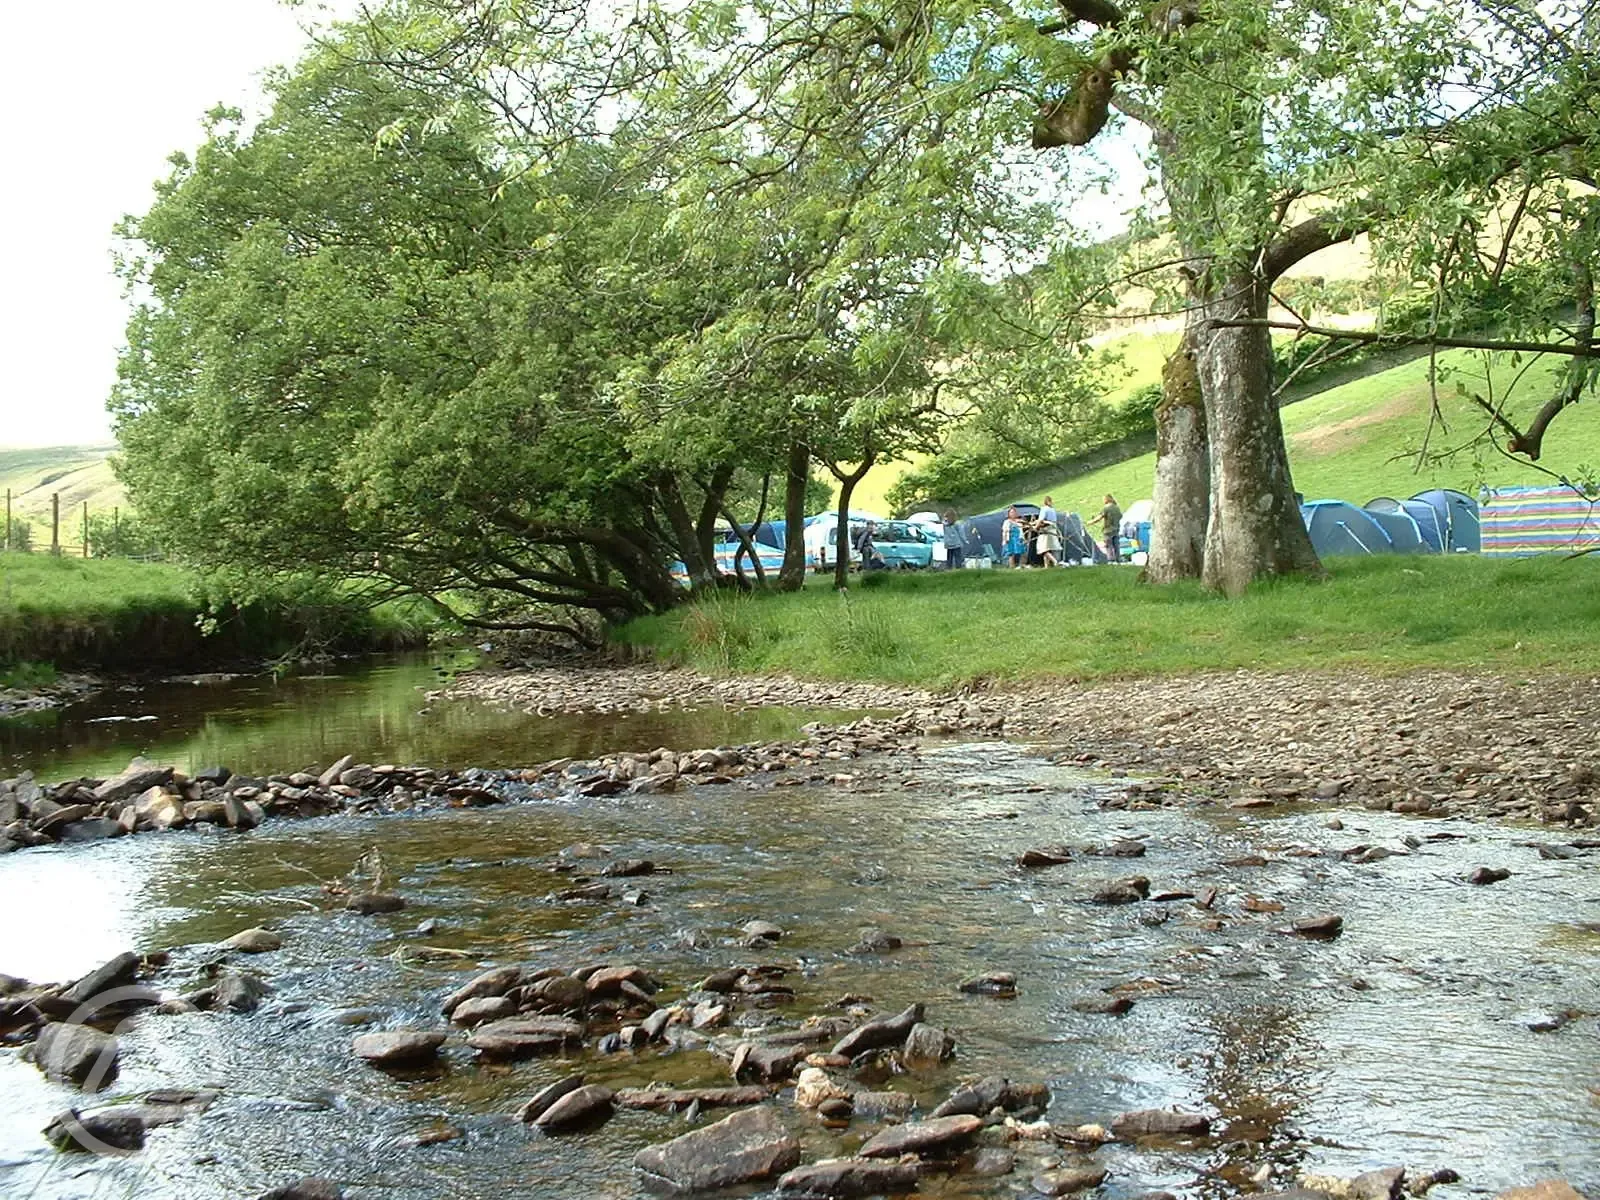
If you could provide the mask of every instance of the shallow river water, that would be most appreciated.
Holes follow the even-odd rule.
[[[575,1069],[611,1086],[726,1084],[727,1063],[705,1052],[657,1050],[483,1066],[455,1035],[437,1072],[394,1078],[351,1057],[352,1026],[438,1028],[440,997],[487,964],[638,963],[663,981],[668,1004],[715,967],[779,962],[797,995],[789,1007],[740,1013],[740,1022],[791,1025],[853,993],[890,1012],[918,1000],[957,1040],[956,1058],[938,1070],[888,1079],[929,1109],[960,1079],[991,1072],[1050,1083],[1054,1123],[1106,1122],[1123,1109],[1177,1105],[1214,1116],[1214,1136],[1200,1142],[1102,1148],[1108,1198],[1162,1189],[1193,1197],[1235,1196],[1264,1165],[1281,1186],[1303,1171],[1344,1174],[1390,1165],[1455,1168],[1463,1182],[1432,1194],[1457,1197],[1555,1176],[1600,1189],[1600,937],[1579,924],[1600,920],[1596,856],[1546,862],[1535,848],[1559,833],[1346,811],[1343,831],[1326,829],[1327,811],[1103,810],[1108,780],[1051,764],[1042,752],[995,742],[930,746],[919,767],[851,762],[849,780],[786,788],[761,778],[668,794],[385,816],[276,821],[247,834],[189,832],[14,853],[0,860],[0,971],[37,979],[71,978],[122,950],[184,947],[160,984],[181,991],[213,955],[202,947],[255,924],[280,931],[283,950],[238,961],[276,989],[256,1014],[139,1015],[126,1026],[116,1095],[167,1087],[217,1087],[221,1098],[204,1114],[153,1132],[143,1153],[122,1160],[57,1155],[39,1135],[49,1117],[83,1098],[0,1048],[0,1196],[243,1198],[305,1174],[332,1176],[354,1197],[638,1197],[632,1154],[688,1128],[681,1117],[623,1110],[597,1131],[557,1138],[531,1134],[511,1115],[534,1090]],[[671,872],[642,879],[644,904],[551,902],[546,896],[571,881],[550,867],[562,846],[600,841],[618,857],[648,858]],[[345,875],[374,846],[408,909],[367,918],[331,906],[318,882]],[[1100,882],[1138,872],[1159,890],[1219,889],[1212,912],[1186,901],[1105,907],[1085,902]],[[1085,857],[1039,872],[1013,865],[1022,849],[1050,843],[1103,844],[1121,835],[1147,841],[1143,859]],[[1014,1176],[934,1176],[919,1194],[980,1197],[1030,1193],[1027,1153]],[[814,1158],[849,1150],[872,1126],[830,1134],[783,1099],[778,1105]],[[1021,992],[1013,1001],[961,995],[956,983],[989,968],[1015,971]],[[1346,919],[1338,941],[1310,942],[1276,932],[1297,916],[1332,911]],[[1072,1002],[1111,987],[1136,1001],[1123,1017],[1077,1012]],[[741,947],[737,928],[758,917],[789,931],[769,951]],[[858,929],[870,924],[907,941],[897,952],[853,955]],[[1404,851],[1408,834],[1421,845],[1367,866],[1340,862],[1337,852],[1361,842]],[[1475,888],[1461,878],[1476,865],[1510,867],[1509,881]],[[1554,1033],[1527,1028],[1538,1013],[1572,1014]],[[418,1137],[448,1124],[466,1136],[428,1146]],[[1282,902],[1282,913],[1246,912],[1247,896]],[[1248,853],[1266,857],[1266,866],[1224,866]],[[428,948],[466,952],[442,962]]]

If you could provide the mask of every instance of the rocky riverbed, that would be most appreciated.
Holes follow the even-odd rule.
[[[1237,1195],[1300,1189],[1301,1200],[1480,1194],[1547,1179],[1546,1200],[1591,1186],[1593,1033],[1599,1010],[1596,853],[1583,837],[1344,807],[1336,813],[1166,803],[1128,809],[1127,787],[1003,743],[944,739],[921,752],[831,758],[820,729],[785,770],[645,755],[490,780],[485,791],[526,789],[521,802],[268,822],[242,836],[144,836],[10,856],[0,868],[0,899],[14,914],[23,895],[49,922],[12,922],[0,1004],[8,1049],[0,1051],[0,1185],[35,1195],[369,1196],[714,1194],[729,1185],[792,1196]],[[39,974],[110,933],[129,947],[73,974]],[[578,780],[605,780],[634,769],[624,786],[578,795]],[[84,1161],[77,1146],[119,1154]]]
[[[259,778],[138,761],[104,779],[0,782],[0,848],[34,849],[0,858],[0,905],[50,916],[12,925],[0,989],[1,1186],[34,1195],[424,1196],[506,1190],[542,1197],[752,1189],[792,1196],[1235,1195],[1289,1190],[1301,1200],[1464,1195],[1547,1181],[1521,1200],[1571,1200],[1600,1183],[1585,1147],[1600,1137],[1591,1042],[1600,1011],[1600,841],[1582,831],[1594,818],[1594,730],[1580,691],[1444,675],[1390,681],[1243,675],[963,696],[650,671],[474,675],[449,691],[549,713],[790,704],[884,712],[777,741],[688,749],[655,747],[485,771],[340,761]],[[53,973],[111,936],[126,947],[98,963]],[[116,1153],[91,1170],[62,1166],[81,1148]]]

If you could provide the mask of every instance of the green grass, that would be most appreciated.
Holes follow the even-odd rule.
[[[1453,487],[1475,495],[1480,485],[1505,486],[1546,482],[1548,477],[1527,462],[1507,460],[1487,446],[1464,450],[1443,461],[1418,464],[1415,454],[1429,425],[1430,403],[1426,357],[1349,382],[1283,408],[1282,415],[1295,485],[1309,499],[1341,498],[1360,505],[1377,496],[1406,497],[1431,487]],[[1062,510],[1096,511],[1107,492],[1116,496],[1123,507],[1152,493],[1155,457],[1153,452],[1073,478],[1060,480],[1029,495],[972,497],[962,511],[980,511],[1009,501],[1038,500],[1048,491]],[[1457,378],[1474,390],[1484,390],[1478,356],[1466,350],[1440,354],[1441,367],[1450,372],[1440,383],[1442,426],[1436,423],[1429,441],[1432,451],[1463,446],[1484,428],[1485,414],[1454,392]],[[1550,428],[1540,465],[1574,478],[1600,469],[1600,405],[1589,400],[1562,413]],[[1529,370],[1516,389],[1508,412],[1519,422],[1551,392],[1559,365],[1542,363]],[[1494,370],[1495,387],[1503,389],[1519,369],[1506,362]]]
[[[84,559],[38,553],[0,554],[0,664],[47,663],[57,667],[140,669],[156,666],[196,670],[206,665],[266,660],[308,644],[343,651],[423,645],[437,622],[418,604],[392,604],[370,609],[341,594],[265,599],[237,606],[225,602],[213,611],[196,576],[178,565],[114,559]]]
[[[1463,556],[1332,560],[1328,581],[1273,580],[1232,601],[1193,586],[1145,587],[1131,568],[964,572],[882,576],[842,597],[817,588],[794,594],[722,598],[629,624],[616,633],[618,642],[653,650],[662,660],[716,672],[781,672],[816,678],[866,679],[944,688],[970,680],[1093,679],[1243,668],[1296,669],[1349,667],[1392,673],[1422,667],[1587,672],[1600,671],[1600,559],[1500,560]]]

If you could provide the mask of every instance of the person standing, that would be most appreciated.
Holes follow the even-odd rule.
[[[1120,530],[1123,513],[1112,494],[1106,494],[1104,504],[1101,511],[1101,518],[1104,544],[1109,560],[1113,563],[1121,562],[1120,545]]]
[[[947,553],[947,568],[954,570],[964,568],[965,550],[964,542],[955,510],[947,509],[943,517],[943,538]]]
[[[1025,551],[1023,523],[1015,506],[1010,506],[1007,511],[1007,515],[1002,527],[1002,553],[1012,568],[1020,568]]]

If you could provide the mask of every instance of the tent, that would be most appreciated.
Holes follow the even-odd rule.
[[[1320,500],[1301,504],[1301,511],[1315,551],[1320,556],[1355,554],[1388,554],[1394,552],[1394,547],[1388,535],[1372,513],[1344,501]]]
[[[1403,513],[1411,517],[1424,544],[1423,551],[1428,552],[1444,552],[1447,538],[1446,526],[1438,510],[1425,501],[1410,499],[1401,501],[1390,497],[1377,497],[1367,503],[1367,510],[1376,513]]]
[[[1428,542],[1415,519],[1408,512],[1379,509],[1374,509],[1369,505],[1363,510],[1380,526],[1388,537],[1394,552],[1401,554],[1416,554],[1437,552],[1437,548]]]
[[[1444,529],[1444,548],[1446,552],[1479,552],[1481,547],[1479,511],[1477,502],[1462,492],[1451,489],[1432,489],[1415,494],[1411,499],[1429,504],[1436,512],[1438,521]]]
[[[1505,487],[1493,490],[1481,510],[1481,548],[1485,555],[1523,557],[1547,553],[1570,553],[1590,549],[1600,549],[1600,502],[1590,501],[1574,488],[1565,486]]]

